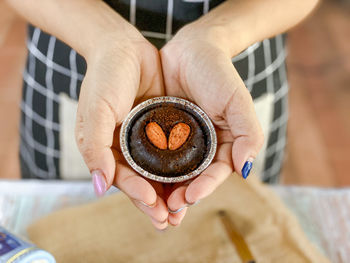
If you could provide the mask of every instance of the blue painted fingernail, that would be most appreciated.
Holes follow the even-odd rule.
[[[245,180],[247,178],[253,166],[253,163],[251,159],[250,161],[250,157],[245,163],[243,167],[241,173],[242,171],[242,176]]]

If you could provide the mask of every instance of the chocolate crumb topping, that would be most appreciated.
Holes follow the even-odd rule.
[[[145,170],[156,175],[167,177],[175,177],[190,173],[196,169],[202,162],[208,153],[209,147],[209,133],[208,129],[204,124],[203,120],[190,109],[183,106],[172,103],[165,102],[152,107],[138,113],[131,124],[129,129],[128,146],[131,156],[135,162]],[[170,140],[176,143],[176,148],[170,144],[170,150],[163,141],[167,140],[165,143],[169,143],[169,137],[172,132]],[[151,126],[154,130],[146,132],[146,128]],[[178,138],[180,131],[187,134]],[[189,127],[189,135],[187,127]]]

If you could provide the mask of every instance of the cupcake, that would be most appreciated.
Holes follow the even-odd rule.
[[[157,97],[148,100],[136,106],[127,116],[122,125],[120,135],[120,143],[123,155],[130,166],[144,177],[157,181],[167,183],[181,182],[193,178],[201,173],[210,164],[214,157],[216,151],[217,141],[215,130],[208,116],[196,105],[186,100],[175,97]]]

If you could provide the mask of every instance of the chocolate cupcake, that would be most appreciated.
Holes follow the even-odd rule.
[[[217,144],[215,130],[208,116],[197,106],[186,100],[174,97],[157,97],[146,101],[135,107],[129,114],[123,123],[120,135],[120,143],[123,154],[128,163],[138,172],[142,175],[153,180],[163,182],[180,182],[193,178],[202,172],[211,162],[215,154]]]

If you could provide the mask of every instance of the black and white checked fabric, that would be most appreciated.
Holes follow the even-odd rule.
[[[60,94],[65,93],[71,98],[77,100],[79,96],[80,88],[86,69],[86,61],[71,48],[54,37],[33,26],[29,26],[27,43],[28,53],[27,61],[23,76],[23,97],[21,103],[21,139],[20,148],[21,170],[23,178],[60,179],[60,148],[59,133],[61,128],[59,120]],[[262,178],[265,182],[277,182],[283,159],[284,148],[286,143],[287,101],[288,88],[285,65],[286,52],[284,47],[285,39],[282,35],[269,39],[254,44],[231,60],[251,93],[254,100],[268,93],[274,96],[272,121],[270,125],[266,153],[265,165]],[[217,0],[159,0],[155,1],[117,0],[105,1],[120,14],[138,28],[153,44],[159,48],[167,42],[179,28],[206,13],[211,9],[222,2]]]

